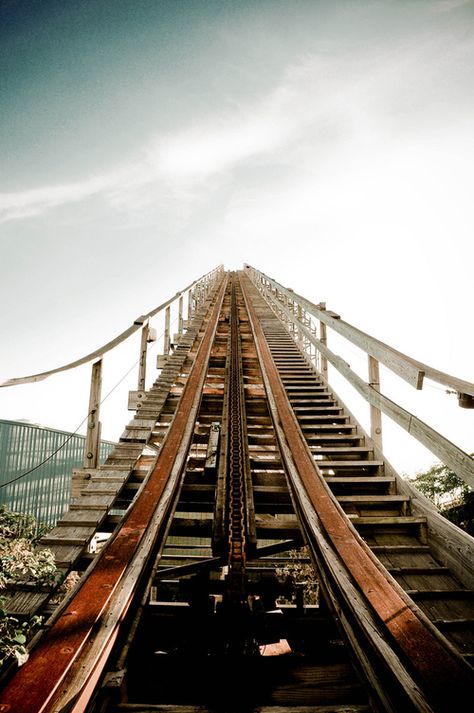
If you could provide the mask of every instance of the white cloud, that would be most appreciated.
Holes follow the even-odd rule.
[[[417,123],[424,128],[424,113],[437,95],[429,95],[439,76],[449,76],[466,56],[466,47],[459,45],[447,54],[440,53],[440,38],[406,46],[370,47],[335,57],[324,54],[302,58],[287,70],[278,86],[252,105],[236,105],[231,112],[212,117],[198,125],[191,125],[170,134],[155,136],[135,159],[106,173],[68,184],[47,186],[21,192],[0,194],[0,221],[19,219],[37,215],[63,205],[99,196],[116,210],[141,211],[149,207],[174,210],[183,217],[218,184],[231,178],[235,169],[245,166],[250,171],[257,165],[269,175],[268,187],[272,187],[272,166],[292,168],[300,177],[306,175],[324,177],[341,159],[347,163],[361,159],[366,153],[369,160],[382,150],[387,140],[397,139],[405,131],[417,133]],[[245,193],[245,185],[239,184],[234,190]],[[439,114],[449,111],[449,107],[437,108]]]

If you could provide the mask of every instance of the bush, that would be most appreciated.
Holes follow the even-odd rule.
[[[48,549],[35,549],[37,542],[45,531],[44,527],[38,526],[34,517],[13,512],[1,505],[0,510],[0,590],[10,586],[27,585],[31,584],[50,587],[57,583],[58,575],[53,553]],[[22,622],[8,614],[5,608],[5,598],[0,596],[0,667],[16,658],[18,665],[22,665],[28,658],[26,643],[32,632],[41,622],[41,617],[32,616],[29,621]]]

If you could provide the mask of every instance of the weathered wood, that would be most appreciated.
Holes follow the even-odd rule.
[[[411,664],[423,678],[427,691],[436,698],[447,700],[443,677],[446,682],[453,676],[460,679],[467,692],[468,676],[458,657],[421,611],[413,609],[403,591],[375,559],[365,543],[355,532],[322,480],[314,470],[318,466],[303,443],[297,421],[285,394],[260,322],[244,288],[244,292],[254,332],[275,427],[283,459],[289,472],[294,494],[306,535],[310,540],[314,557],[325,556],[326,566],[322,571],[329,588],[329,571],[334,583],[343,575],[341,566],[343,562],[384,625],[409,657]],[[369,613],[359,600],[355,616],[359,627],[369,620]],[[397,678],[408,674],[396,659],[392,648],[389,653],[391,673],[398,669]],[[413,702],[419,694],[418,686],[408,680],[404,686]],[[340,590],[336,607],[341,614],[340,596],[350,596],[347,582]],[[380,684],[376,683],[378,695],[383,695]],[[373,643],[382,656],[379,642]],[[370,677],[374,673],[369,669],[366,674]],[[420,708],[427,708],[424,701]],[[334,558],[334,550],[340,554]],[[351,636],[350,628],[346,633]]]
[[[89,468],[96,468],[98,463],[101,425],[100,424],[100,406],[102,378],[102,359],[93,364],[91,378],[90,395],[87,428],[84,455],[84,467]]]
[[[76,526],[64,526],[56,527],[45,536],[41,538],[40,544],[42,545],[48,546],[52,544],[69,545],[84,545],[88,543],[95,533],[95,526],[88,526],[78,525]]]
[[[318,705],[306,706],[302,705],[280,706],[259,706],[254,708],[248,713],[369,713],[373,709],[367,705],[361,704],[341,704],[337,705]],[[114,709],[114,713],[215,713],[215,708],[202,705],[195,705],[152,704],[120,703]],[[326,680],[328,675],[326,671]]]
[[[96,527],[104,519],[105,514],[103,509],[99,509],[95,510],[87,510],[67,511],[57,523],[57,527],[69,527],[77,525]]]
[[[322,344],[327,345],[327,328],[325,322],[319,319],[320,336],[320,340]],[[321,373],[327,381],[328,375],[328,360],[324,355],[320,355],[320,367]],[[322,302],[320,305],[321,310],[326,311],[326,303]]]
[[[308,339],[316,346],[370,404],[374,406],[387,415],[394,421],[412,435],[436,455],[470,486],[474,489],[474,459],[414,415],[365,383],[350,367],[345,361],[325,347],[306,327],[302,326]],[[331,428],[328,424],[327,428]]]
[[[181,335],[183,331],[183,295],[181,294],[179,298],[178,305],[178,334]]]
[[[142,329],[141,338],[140,350],[139,365],[138,378],[137,391],[145,391],[146,375],[146,366],[147,348],[149,332],[149,324],[150,323],[146,322]]]
[[[457,391],[462,396],[474,396],[474,383],[463,380],[434,368],[410,357],[380,341],[338,318],[333,317],[327,310],[323,310],[300,295],[281,286],[274,280],[267,278],[270,285],[276,286],[283,292],[302,305],[305,310],[375,358],[416,388],[421,389],[424,376],[434,381]]]
[[[165,311],[165,321],[164,338],[164,342],[163,351],[165,355],[169,354],[171,346],[170,327],[170,307],[168,306]]]
[[[382,448],[382,421],[380,409],[371,404],[370,409],[371,438],[381,450]],[[380,392],[380,377],[379,362],[374,357],[369,354],[368,357],[369,384],[375,391]]]

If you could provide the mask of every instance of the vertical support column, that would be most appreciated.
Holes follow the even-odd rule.
[[[297,305],[297,316],[298,322],[297,337],[299,346],[301,349],[304,347],[303,340],[303,333],[299,325],[302,323],[303,319],[303,311],[301,306],[298,302]]]
[[[382,428],[381,411],[376,407],[371,404],[370,409],[371,437],[375,444],[382,450]],[[369,385],[378,392],[380,391],[380,381],[379,362],[375,358],[368,354]]]
[[[192,298],[193,298],[192,294],[192,290],[191,288],[188,292],[187,314],[187,318],[188,322],[191,318],[191,316],[193,311]]]
[[[183,332],[183,295],[181,295],[179,299],[178,308],[178,333],[181,335]]]
[[[84,462],[84,467],[89,468],[96,468],[98,464],[101,424],[100,426],[100,406],[102,379],[102,358],[93,364],[92,368],[90,394],[87,430],[85,445]]]
[[[327,346],[327,329],[326,324],[320,321],[320,340],[323,345]],[[326,380],[328,376],[328,361],[326,357],[321,354],[321,360],[320,358],[321,366],[321,373]],[[321,310],[326,310],[326,304],[327,303],[323,302],[318,305]]]
[[[163,351],[164,355],[168,355],[170,351],[171,342],[170,335],[170,306],[168,306],[165,311],[165,321],[164,342],[164,346]]]
[[[148,322],[143,326],[141,335],[140,356],[139,366],[138,381],[138,391],[145,391],[146,372],[146,368],[147,346],[149,338],[149,326]]]

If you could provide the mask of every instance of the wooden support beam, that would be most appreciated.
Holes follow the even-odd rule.
[[[193,295],[192,290],[191,288],[188,292],[187,314],[187,320],[189,321],[191,317],[193,310]]]
[[[100,406],[102,379],[102,358],[93,364],[92,368],[87,430],[86,436],[84,458],[84,467],[89,468],[96,468],[98,464],[100,437]]]
[[[165,355],[169,354],[171,345],[170,328],[170,306],[167,306],[165,313],[165,321],[164,342],[163,353]]]
[[[183,295],[181,295],[179,299],[178,306],[178,333],[181,335],[183,331]]]
[[[149,333],[149,324],[148,322],[142,327],[140,350],[139,370],[138,377],[138,385],[137,387],[138,391],[145,391],[146,371],[146,366],[147,348]]]
[[[327,328],[325,322],[319,321],[320,329],[320,339],[321,343],[325,346],[327,345]],[[321,370],[323,376],[327,381],[328,375],[328,362],[327,357],[321,354],[320,358]],[[326,303],[322,302],[320,305],[321,310],[326,310]]]
[[[371,438],[382,451],[382,425],[381,410],[376,406],[370,403]],[[375,391],[380,392],[380,382],[379,363],[375,358],[368,354],[368,357],[369,387],[373,388]]]

